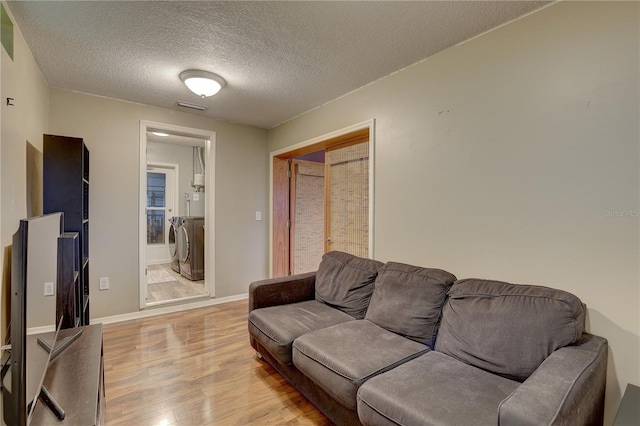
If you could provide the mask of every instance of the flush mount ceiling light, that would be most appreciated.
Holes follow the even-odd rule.
[[[170,134],[162,132],[154,131],[153,130],[152,134],[160,137],[168,137],[169,135]]]
[[[225,86],[226,82],[222,77],[210,72],[198,70],[188,70],[180,73],[180,78],[191,91],[202,98],[212,96],[219,92],[221,88]]]

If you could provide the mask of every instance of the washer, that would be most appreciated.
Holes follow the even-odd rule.
[[[181,275],[190,280],[204,280],[204,217],[182,217],[180,222],[181,226],[177,231],[177,240],[178,254]]]
[[[176,272],[180,273],[180,262],[178,256],[177,235],[180,225],[181,221],[179,217],[171,217],[169,220],[170,224],[169,235],[169,247],[171,259],[171,268]]]

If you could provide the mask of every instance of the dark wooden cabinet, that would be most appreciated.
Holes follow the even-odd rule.
[[[68,318],[63,319],[64,328],[89,325],[89,169],[89,151],[81,138],[48,135],[44,135],[43,146],[43,213],[64,212],[64,233],[77,233],[77,248],[74,252],[77,260],[74,265],[77,269],[77,279],[71,280],[68,274],[58,283],[57,304],[60,312],[74,312],[73,322]],[[69,241],[65,245],[67,252],[71,254],[73,242]],[[75,297],[68,297],[71,291]],[[64,304],[74,304],[70,308]]]
[[[79,264],[80,259],[79,252],[79,234],[76,232],[64,232],[58,239],[58,258],[56,300],[56,319],[62,318],[62,323],[61,327],[65,329],[77,326],[79,321],[76,306],[76,300],[81,300],[78,293],[81,288],[79,282],[80,277]]]

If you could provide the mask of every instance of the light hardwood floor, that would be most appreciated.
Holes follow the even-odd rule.
[[[147,266],[148,270],[163,269],[174,277],[176,281],[161,283],[147,285],[147,302],[154,302],[169,301],[187,297],[200,296],[206,296],[206,292],[204,286],[204,280],[194,281],[189,280],[178,273],[171,269],[171,264],[155,264]]]
[[[258,360],[250,346],[247,328],[247,300],[188,311],[107,325],[103,327],[106,400],[106,425],[331,425],[330,421],[322,414],[271,367],[266,362]]]

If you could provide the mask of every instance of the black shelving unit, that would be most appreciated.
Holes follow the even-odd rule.
[[[77,280],[73,282],[66,280],[58,283],[58,298],[67,298],[56,302],[61,310],[69,312],[70,309],[76,314],[73,323],[65,321],[64,328],[89,325],[89,169],[89,151],[81,138],[50,135],[44,135],[43,146],[43,213],[64,212],[64,233],[77,233]],[[72,286],[74,290],[59,288],[62,286]],[[64,304],[74,303],[72,308],[64,307]],[[71,291],[74,295],[72,302],[68,295]]]
[[[78,311],[76,307],[76,300],[81,300],[81,296],[78,292],[81,288],[78,282],[80,278],[79,269],[79,234],[76,232],[64,232],[58,239],[57,291],[56,292],[56,322],[62,317],[62,328],[71,328],[77,326],[79,322]]]

